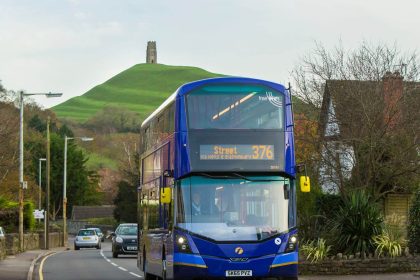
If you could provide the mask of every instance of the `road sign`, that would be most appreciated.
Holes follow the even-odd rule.
[[[22,189],[27,189],[28,183],[27,181],[24,181],[20,184],[22,184],[21,188],[22,186]]]
[[[34,218],[37,219],[44,219],[44,211],[42,208],[41,210],[35,209],[33,213],[34,214]]]

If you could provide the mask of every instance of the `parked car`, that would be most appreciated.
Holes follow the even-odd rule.
[[[80,229],[75,239],[74,244],[74,248],[75,250],[79,250],[81,248],[94,248],[99,249],[101,248],[101,244],[100,239],[95,230],[84,229]]]
[[[100,228],[86,228],[89,230],[95,230],[101,241],[102,242],[104,242],[105,238],[105,237]]]
[[[114,233],[111,233],[112,239],[112,256],[117,259],[119,254],[137,254],[138,243],[137,232],[138,225],[134,223],[128,224],[120,224]]]
[[[0,238],[5,238],[5,233],[3,227],[0,227]]]

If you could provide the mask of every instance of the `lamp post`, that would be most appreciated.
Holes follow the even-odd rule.
[[[93,141],[94,139],[95,138],[83,137],[69,137],[65,136],[64,147],[64,161],[63,182],[63,246],[66,246],[67,240],[67,213],[66,215],[67,209],[67,194],[66,196],[67,188],[67,156],[68,140],[79,139],[84,142]]]
[[[26,96],[39,95],[43,95],[47,97],[58,97],[62,96],[62,93],[26,93],[23,91],[19,91],[20,115],[20,127],[19,150],[19,247],[20,251],[24,251],[23,232],[23,212],[24,192],[24,188],[26,188],[26,185],[24,181],[24,169],[23,162],[24,158],[23,131],[23,124],[24,102],[24,97]]]
[[[46,158],[39,158],[39,176],[38,180],[39,188],[39,198],[38,209],[41,210],[42,208],[42,165],[42,161],[46,161]]]

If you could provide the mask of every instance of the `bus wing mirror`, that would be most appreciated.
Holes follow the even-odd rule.
[[[300,184],[301,192],[310,192],[310,180],[309,176],[301,176],[300,179]]]
[[[166,170],[163,172],[163,176],[166,177],[170,177],[168,178],[173,177],[174,177],[174,173],[173,170]]]
[[[171,188],[169,187],[163,187],[162,189],[161,187],[160,199],[162,204],[167,204],[171,203],[172,198],[171,197]]]

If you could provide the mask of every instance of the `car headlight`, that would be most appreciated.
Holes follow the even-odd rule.
[[[117,241],[115,242],[122,243],[123,241],[123,239],[122,238],[118,236],[118,238],[117,236],[115,240]]]

